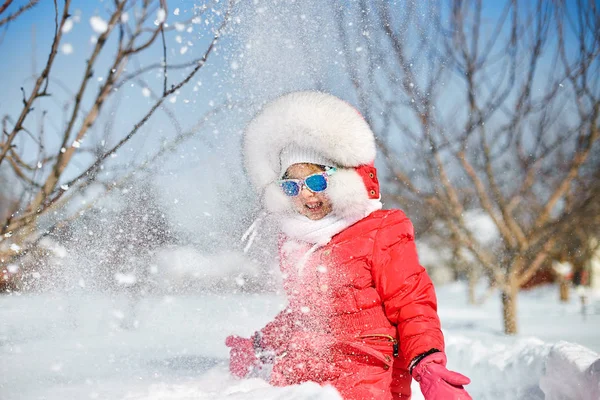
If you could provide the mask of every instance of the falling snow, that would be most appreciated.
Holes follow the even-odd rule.
[[[62,29],[62,33],[66,34],[66,33],[70,32],[74,25],[73,19],[69,18],[70,19],[67,19],[63,25]]]
[[[155,21],[155,25],[158,25],[165,22],[166,18],[167,15],[165,10],[161,8],[157,12],[157,17]]]
[[[90,24],[94,32],[98,34],[102,34],[105,33],[108,29],[108,24],[105,20],[98,16],[94,16],[90,18]]]
[[[72,54],[74,50],[72,45],[69,43],[63,43],[61,46],[61,52],[66,55],[68,55]]]

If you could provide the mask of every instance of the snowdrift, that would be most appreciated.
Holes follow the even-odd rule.
[[[475,399],[504,400],[514,399],[533,400],[600,400],[600,356],[592,350],[580,345],[563,341],[553,344],[546,343],[536,338],[522,338],[512,341],[508,338],[500,338],[494,335],[482,335],[474,340],[472,333],[468,336],[452,334],[447,334],[447,351],[450,362],[449,367],[466,373],[472,380],[469,391]]]
[[[262,379],[236,380],[227,372],[227,350],[223,342],[228,333],[248,335],[271,319],[286,303],[282,296],[271,294],[213,294],[146,297],[133,304],[124,296],[94,294],[56,293],[37,295],[17,295],[0,297],[0,371],[0,393],[3,400],[84,398],[153,400],[210,399],[307,399],[339,400],[339,395],[331,388],[308,384],[285,388],[274,388]],[[471,326],[464,325],[466,316],[474,320],[488,312],[469,311],[464,304],[447,308],[458,297],[450,291],[440,290],[440,301],[447,306],[443,323],[451,328],[444,331],[450,368],[464,373],[473,380],[468,389],[475,400],[600,400],[600,361],[598,353],[580,345],[562,341],[552,342],[533,337],[508,337],[488,328],[481,321]],[[547,315],[560,306],[549,302],[523,297],[524,329],[537,320],[529,312],[532,302],[544,304]],[[560,323],[571,330],[579,318],[578,314],[564,314]],[[596,330],[597,314],[588,315],[587,329]],[[413,382],[413,400],[422,400],[418,385]],[[572,332],[570,338],[575,341],[581,332]],[[547,292],[539,290],[543,300]]]
[[[585,347],[575,344],[562,341],[552,346],[547,357],[546,370],[540,381],[540,387],[545,394],[545,400],[600,400],[600,359],[598,354]]]

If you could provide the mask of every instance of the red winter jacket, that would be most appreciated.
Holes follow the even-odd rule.
[[[301,245],[296,242],[285,242],[280,246],[281,266],[289,306],[277,315],[274,320],[255,335],[254,339],[258,348],[275,354],[271,383],[280,386],[312,381],[334,385],[345,399],[409,399],[411,378],[408,369],[409,361],[433,348],[444,351],[444,343],[437,314],[436,299],[432,282],[418,261],[412,224],[401,210],[381,210],[376,211],[334,236],[328,244],[315,250],[308,245]]]

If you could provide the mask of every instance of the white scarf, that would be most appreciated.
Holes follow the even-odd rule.
[[[313,246],[301,257],[297,264],[298,271],[301,276],[305,265],[313,252],[330,242],[331,238],[353,224],[368,216],[373,212],[382,208],[382,202],[378,199],[369,199],[364,213],[349,217],[341,217],[331,213],[319,220],[311,220],[305,216],[297,213],[280,217],[280,226],[281,230],[287,238],[287,241],[304,242]],[[263,212],[251,225],[242,237],[242,241],[248,240],[243,252],[247,252],[251,246],[258,231],[258,226],[267,214]]]
[[[281,218],[280,225],[282,231],[287,238],[287,242],[293,241],[298,242],[304,242],[313,245],[296,263],[299,275],[302,275],[306,263],[310,257],[315,251],[330,242],[331,238],[353,224],[364,218],[373,212],[382,208],[381,200],[378,199],[369,201],[364,213],[349,217],[341,217],[331,213],[319,220],[312,220],[301,214],[295,214]]]
[[[331,238],[353,224],[364,218],[373,212],[382,208],[381,200],[373,199],[368,201],[368,206],[364,213],[349,217],[341,217],[331,213],[319,220],[312,220],[303,215],[297,213],[282,218],[280,222],[281,229],[287,238],[315,245],[318,247],[328,244]]]

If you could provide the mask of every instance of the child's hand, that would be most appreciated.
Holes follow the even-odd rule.
[[[413,378],[420,384],[421,390],[426,400],[472,400],[471,397],[462,386],[470,383],[470,379],[462,374],[446,369],[446,355],[440,351],[429,355],[424,358],[413,368],[412,373]]]
[[[225,342],[226,346],[231,348],[230,353],[230,360],[229,369],[232,374],[240,378],[247,376],[259,363],[259,359],[256,355],[252,340],[235,335],[232,335],[227,337]]]

